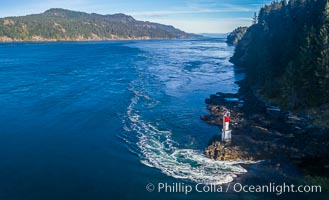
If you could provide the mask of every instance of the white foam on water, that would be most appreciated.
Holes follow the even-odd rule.
[[[147,166],[156,168],[160,170],[165,174],[172,177],[192,181],[197,183],[214,184],[222,184],[230,182],[238,175],[248,172],[238,164],[242,163],[247,164],[252,162],[216,161],[205,157],[202,152],[190,149],[179,149],[177,143],[171,139],[171,131],[160,130],[153,124],[142,119],[142,117],[135,108],[141,98],[145,98],[144,95],[139,92],[132,90],[135,94],[127,110],[127,120],[125,120],[126,131],[132,131],[137,133],[138,140],[137,145],[140,150],[138,154],[141,158],[141,162]]]

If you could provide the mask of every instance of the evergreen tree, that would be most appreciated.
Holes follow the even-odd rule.
[[[323,103],[329,102],[329,5],[328,0],[283,0],[279,2],[274,2],[261,8],[258,15],[254,15],[253,25],[248,28],[245,34],[241,39],[236,46],[235,52],[231,59],[234,64],[246,68],[247,79],[252,86],[258,87],[266,96],[274,98],[284,97],[285,101],[282,103],[296,108],[306,106],[317,106]]]
[[[36,36],[48,40],[53,39],[60,40],[91,39],[92,36],[96,36],[101,39],[111,39],[113,35],[119,38],[138,38],[142,37],[170,39],[175,38],[184,38],[199,37],[199,36],[183,32],[173,27],[149,22],[138,21],[131,17],[123,14],[106,15],[90,14],[62,9],[51,9],[43,13],[33,15],[29,15],[22,17],[14,17],[0,18],[0,37],[8,37],[14,40],[28,40]]]
[[[300,71],[296,69],[296,64],[292,62],[290,62],[288,67],[287,67],[282,80],[282,96],[287,102],[286,107],[291,109],[295,109],[298,105],[302,104],[301,99],[298,93],[298,88],[300,84],[300,78],[299,80],[300,75]]]
[[[320,51],[319,56],[317,60],[317,67],[315,72],[316,78],[317,76],[320,91],[324,98],[322,103],[327,103],[329,100],[329,36],[329,31],[328,33],[329,27],[329,2],[327,1],[325,6],[325,10],[323,14],[323,22],[322,26],[320,30],[319,38],[318,42],[319,42]]]
[[[312,105],[316,105],[318,102],[319,97],[318,94],[319,94],[318,85],[316,80],[314,76],[314,70],[317,64],[317,62],[314,55],[318,55],[319,49],[317,45],[317,38],[316,31],[314,27],[311,27],[307,34],[304,44],[301,48],[300,53],[298,57],[297,62],[299,66],[299,70],[301,73],[301,77],[299,77],[301,81],[299,87],[299,91],[302,95],[301,94],[302,100],[303,98],[305,102],[304,102],[303,106],[305,106],[305,104]],[[305,31],[309,29],[305,27]]]
[[[252,21],[253,24],[257,24],[258,22],[258,17],[256,12],[255,11]]]

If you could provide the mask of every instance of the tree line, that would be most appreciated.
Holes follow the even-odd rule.
[[[43,13],[19,17],[8,17],[0,19],[0,37],[7,37],[16,40],[31,40],[35,36],[47,39],[61,40],[68,39],[72,40],[80,38],[87,39],[95,36],[101,39],[110,39],[113,37],[128,38],[139,38],[146,37],[151,39],[156,38],[170,39],[179,38],[186,38],[195,37],[196,35],[186,33],[173,27],[150,22],[139,21],[129,16],[123,14],[103,15],[92,13],[92,14],[62,9],[50,9]]]
[[[318,106],[329,102],[329,8],[329,4],[328,0],[290,0],[289,2],[284,0],[272,2],[270,5],[265,5],[253,19],[253,23],[238,42],[233,56],[230,61],[236,65],[241,66],[246,68],[247,80],[249,84],[258,89],[267,97],[279,99],[282,106],[295,109],[306,107]]]

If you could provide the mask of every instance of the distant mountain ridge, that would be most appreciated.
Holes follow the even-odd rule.
[[[139,21],[130,16],[121,13],[110,15],[90,14],[82,12],[74,11],[58,8],[52,8],[40,14],[34,14],[25,16],[0,18],[0,41],[73,41],[96,40],[141,39],[176,39],[198,37],[198,35],[186,33],[172,26],[149,22]]]

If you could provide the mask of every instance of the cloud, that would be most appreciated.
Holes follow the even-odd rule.
[[[219,9],[200,9],[198,10],[168,10],[150,11],[132,12],[127,13],[134,16],[164,16],[182,14],[186,14],[205,13],[215,13],[234,12],[242,12],[237,10]],[[244,12],[250,12],[250,10],[246,11],[245,9]]]
[[[63,8],[82,11],[86,10],[91,4],[92,3],[88,0],[59,0],[55,1],[51,0],[46,0],[42,1],[32,1],[15,5],[14,7],[9,7],[6,9],[0,9],[1,12],[0,17],[13,16],[20,16],[24,15],[41,13],[51,8]]]
[[[237,27],[240,26],[247,26],[251,25],[251,18],[221,18],[223,19],[215,20],[179,20],[161,19],[153,20],[154,22],[171,25],[184,31],[191,33],[226,33],[231,31]]]
[[[134,16],[153,17],[165,17],[171,15],[191,14],[206,13],[220,13],[241,12],[252,12],[253,10],[249,8],[238,6],[231,4],[221,4],[220,7],[217,3],[216,6],[209,6],[214,4],[209,4],[205,7],[203,3],[202,6],[198,4],[191,4],[187,7],[181,8],[176,8],[169,10],[146,11],[134,12],[128,12],[127,14]],[[218,8],[213,8],[213,7],[217,7]]]
[[[210,33],[224,33],[229,32],[239,26],[247,26],[251,25],[252,13],[258,10],[258,6],[251,4],[256,2],[242,4],[226,3],[216,0],[185,0],[185,7],[181,6],[170,9],[166,9],[154,11],[150,11],[130,12],[129,14],[138,19],[148,21],[152,21],[160,23],[172,25],[187,32],[194,33],[201,33],[205,32]]]

